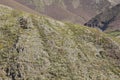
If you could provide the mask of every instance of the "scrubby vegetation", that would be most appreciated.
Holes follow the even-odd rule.
[[[120,67],[119,63],[120,57],[120,47],[118,43],[113,39],[99,30],[82,26],[76,24],[64,23],[48,18],[44,16],[40,16],[32,15],[27,13],[21,12],[16,11],[3,6],[0,7],[1,12],[0,13],[5,13],[4,16],[0,14],[0,69],[0,79],[13,80],[87,80],[85,79],[92,80],[119,80],[120,78]],[[19,18],[21,18],[21,17],[26,20],[26,28],[21,27],[19,22]],[[1,7],[4,7],[3,12]],[[6,11],[5,9],[7,9],[7,13]]]

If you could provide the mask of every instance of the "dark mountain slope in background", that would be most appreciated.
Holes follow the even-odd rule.
[[[108,36],[99,30],[83,26],[67,23],[63,23],[44,16],[39,16],[19,11],[17,11],[11,8],[0,5],[0,80],[119,80],[120,78],[120,44],[116,42],[116,40],[115,39]]]
[[[101,12],[102,11],[104,11],[104,9],[108,8],[112,5],[111,4],[108,0],[16,0],[14,1],[20,2],[20,3],[29,7],[32,9],[44,14],[45,14],[55,19],[65,21],[69,21],[82,24],[86,22],[96,15],[97,14]]]
[[[117,5],[109,9],[107,9],[93,18],[88,22],[85,24],[87,26],[99,28],[103,30],[104,31],[111,31],[120,30],[120,4]]]

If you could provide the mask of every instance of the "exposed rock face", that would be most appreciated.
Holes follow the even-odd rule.
[[[83,26],[76,25],[68,23],[64,23],[48,18],[44,16],[40,16],[32,15],[27,13],[16,11],[8,7],[2,6],[0,6],[0,79],[3,80],[57,80],[86,80],[84,79],[91,80],[119,80],[120,78],[119,69],[120,71],[120,45],[112,39],[105,34],[98,30]],[[18,19],[20,18],[21,17],[25,18],[25,22],[27,19],[27,27],[30,27],[26,29],[23,29],[25,28],[19,26],[20,24]]]
[[[22,17],[21,16],[18,20],[20,27],[24,29],[28,29],[28,25],[27,27],[28,23],[27,20],[24,18]]]
[[[110,31],[108,30],[112,31],[116,30],[120,30],[120,4],[117,5],[111,8],[104,11],[98,15],[96,16],[92,19],[86,23],[84,24],[87,26],[99,28],[104,31],[106,30]]]

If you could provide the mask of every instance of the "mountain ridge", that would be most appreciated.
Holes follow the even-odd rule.
[[[26,5],[31,8],[41,13],[49,16],[54,18],[54,19],[66,21],[70,21],[71,22],[83,24],[97,14],[106,8],[109,8],[107,7],[111,6],[110,2],[106,0],[99,1],[95,0],[74,0],[76,1],[71,0],[67,1],[69,0],[57,0],[59,1],[51,0],[52,1],[44,0],[36,0],[38,1],[30,0],[25,0],[27,1],[21,0],[14,0],[17,1],[25,5]],[[70,14],[72,13],[73,15]],[[59,11],[56,11],[57,10]]]

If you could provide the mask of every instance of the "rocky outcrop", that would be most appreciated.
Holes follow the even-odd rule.
[[[27,19],[26,19],[22,17],[21,16],[18,20],[20,27],[24,29],[27,29],[28,28],[27,24],[28,25]]]

